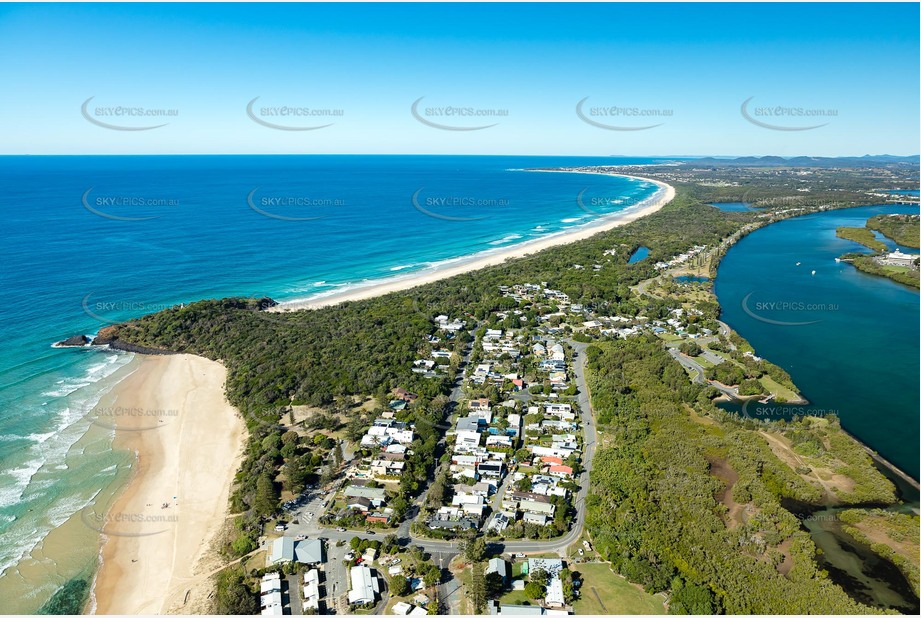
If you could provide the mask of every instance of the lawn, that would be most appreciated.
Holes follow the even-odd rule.
[[[704,355],[700,355],[696,357],[692,357],[695,362],[696,362],[706,369],[714,366],[714,364],[703,356]]]
[[[662,598],[644,592],[612,572],[607,563],[573,564],[573,569],[582,575],[581,598],[574,603],[574,613],[578,615],[621,614],[666,614]]]
[[[523,591],[509,591],[499,598],[500,603],[506,605],[519,605],[532,604],[537,605],[540,601],[533,601],[528,598]]]
[[[800,398],[795,392],[778,383],[765,373],[759,380],[765,389],[786,401],[792,401]]]
[[[594,550],[586,550],[583,544],[583,541],[591,541],[587,534],[584,531],[583,534],[572,544],[567,549],[567,554],[570,560],[583,560],[591,562],[602,559]],[[576,563],[570,565],[570,568],[574,569],[578,568]],[[577,553],[580,549],[585,553],[581,556]]]

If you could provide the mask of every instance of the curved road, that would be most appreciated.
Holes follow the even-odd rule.
[[[566,340],[573,348],[575,355],[573,366],[575,381],[578,391],[577,402],[580,410],[584,437],[582,457],[583,471],[579,478],[579,489],[574,498],[573,504],[577,512],[575,521],[569,532],[560,538],[544,540],[508,541],[494,541],[489,544],[505,553],[531,553],[562,552],[581,537],[584,529],[586,516],[585,503],[589,490],[589,481],[597,444],[596,426],[585,375],[586,356],[585,351],[589,344]],[[417,536],[411,532],[411,525],[420,505],[424,503],[428,488],[411,506],[410,515],[401,524],[395,533],[399,541],[415,544],[431,555],[435,563],[445,570],[453,558],[460,553],[460,540],[448,541],[435,540]],[[290,525],[286,535],[302,534],[315,537],[319,536],[334,542],[339,540],[348,541],[355,536],[365,539],[382,539],[390,533],[384,531],[371,533],[362,531],[346,530],[341,532],[336,529],[322,527],[317,523],[312,522],[308,524]],[[440,585],[440,598],[451,606],[450,598],[457,593],[460,583],[452,579]],[[453,401],[458,401],[462,392],[458,383],[449,398]],[[469,349],[464,359],[469,358]]]
[[[586,358],[584,351],[588,344],[567,340],[577,354],[573,366],[578,394],[577,399],[583,424],[584,440],[582,457],[583,472],[580,476],[580,488],[575,497],[574,503],[577,513],[575,523],[567,534],[561,537],[546,540],[494,542],[493,545],[501,545],[504,552],[523,553],[533,553],[564,550],[581,536],[585,521],[585,502],[589,489],[589,478],[592,468],[597,442],[597,433],[585,373]],[[432,554],[448,554],[455,555],[459,553],[459,541],[442,541],[416,536],[409,530],[413,519],[407,518],[400,526],[396,533],[398,539],[407,539]],[[334,529],[317,527],[316,531],[331,539],[340,540],[349,540],[354,536],[370,539],[381,539],[389,533],[384,532],[372,534],[359,531],[338,532]]]

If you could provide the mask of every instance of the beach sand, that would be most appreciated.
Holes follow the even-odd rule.
[[[99,614],[153,614],[190,612],[191,601],[207,593],[207,574],[215,560],[209,547],[228,516],[229,489],[240,464],[245,438],[245,425],[239,413],[226,400],[224,390],[226,371],[221,364],[193,355],[136,357],[137,368],[97,406],[98,413],[112,418],[117,429],[113,447],[138,453],[132,479],[100,523],[105,535],[101,553],[102,563],[94,584],[95,611]]]
[[[474,256],[467,261],[394,279],[388,279],[366,286],[323,297],[281,302],[268,311],[282,312],[306,309],[314,309],[349,301],[361,300],[411,288],[457,275],[500,264],[509,259],[522,257],[552,247],[585,239],[597,234],[626,224],[657,211],[674,198],[675,190],[672,186],[657,180],[636,176],[628,176],[657,185],[660,189],[648,202],[625,212],[611,214],[573,231],[526,243],[499,252]],[[597,172],[558,170],[562,173],[603,173]],[[541,170],[537,173],[553,172],[557,170]]]
[[[230,485],[240,465],[246,427],[236,410],[226,401],[223,388],[226,372],[221,364],[191,355],[175,355],[137,358],[138,368],[115,388],[109,401],[103,400],[98,408],[153,410],[156,414],[133,413],[118,418],[115,446],[139,453],[134,478],[115,502],[104,521],[107,539],[102,549],[102,564],[93,587],[97,614],[152,614],[201,612],[203,599],[208,593],[207,575],[218,563],[209,547],[227,518]],[[572,231],[486,255],[478,255],[465,262],[319,298],[282,303],[272,310],[283,311],[315,308],[387,294],[497,264],[563,244],[581,240],[654,213],[674,198],[675,190],[670,185],[648,178],[634,177],[658,185],[660,190],[646,203]]]

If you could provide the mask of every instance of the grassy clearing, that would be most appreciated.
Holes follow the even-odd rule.
[[[780,398],[784,401],[793,401],[799,399],[799,396],[792,390],[780,384],[765,373],[759,380],[763,387],[775,395],[775,397]]]
[[[607,563],[596,563],[574,565],[574,570],[580,573],[583,580],[580,597],[574,604],[574,613],[578,615],[620,614],[641,615],[657,615],[666,613],[663,601],[660,597],[646,593],[623,578],[613,573]]]

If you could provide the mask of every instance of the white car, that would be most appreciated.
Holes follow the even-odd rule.
[[[346,532],[346,529],[342,527],[338,527],[336,530],[339,532]]]

